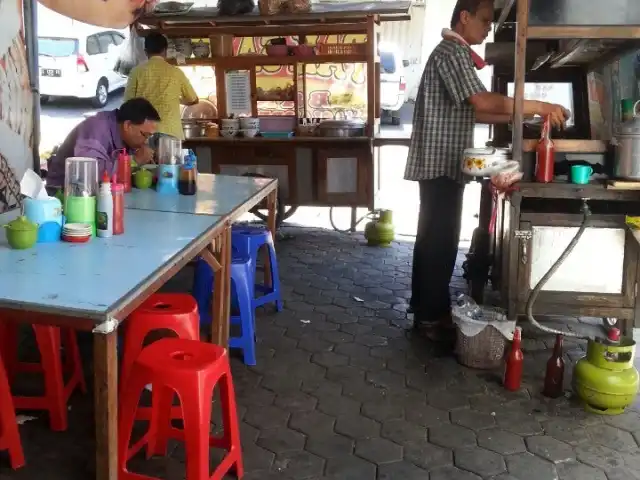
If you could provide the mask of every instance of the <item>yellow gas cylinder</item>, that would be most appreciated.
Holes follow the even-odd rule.
[[[583,402],[586,410],[594,413],[608,415],[617,415],[623,413],[625,408],[632,404],[638,392],[639,382],[639,375],[633,364],[636,344],[632,339],[621,337],[618,329],[610,329],[607,340],[589,340],[586,355],[576,363],[573,376],[573,384],[575,392]]]
[[[395,231],[393,223],[393,214],[391,210],[379,210],[372,213],[372,220],[365,225],[364,236],[367,241],[369,246],[389,246],[395,237]]]

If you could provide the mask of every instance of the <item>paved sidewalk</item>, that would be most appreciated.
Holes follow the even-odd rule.
[[[400,242],[388,249],[363,247],[362,238],[317,229],[284,227],[289,238],[279,242],[278,251],[286,308],[282,313],[260,312],[258,319],[258,365],[249,369],[234,359],[233,366],[247,480],[295,479],[374,480],[627,480],[640,479],[640,414],[636,408],[621,416],[605,417],[586,414],[572,399],[569,390],[572,362],[584,354],[584,343],[565,339],[567,396],[553,402],[538,395],[553,339],[525,328],[525,388],[512,395],[500,387],[501,371],[486,372],[466,369],[428,343],[414,336],[405,312],[410,286],[411,243]],[[55,433],[48,430],[45,418],[27,422],[20,428],[29,466],[13,473],[1,462],[0,479],[33,480],[83,480],[90,478],[93,460],[91,396],[73,398],[69,432]],[[134,470],[174,480],[184,478],[184,450],[175,444],[169,458],[134,459]],[[190,288],[187,271],[172,282],[171,288],[183,290]],[[466,288],[458,269],[452,283],[452,292]],[[584,325],[569,318],[572,329]]]

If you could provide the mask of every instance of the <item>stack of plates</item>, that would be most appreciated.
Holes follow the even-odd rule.
[[[92,233],[92,228],[90,224],[78,223],[73,223],[69,224],[64,224],[62,232],[62,240],[67,242],[78,243],[84,243],[90,240]]]

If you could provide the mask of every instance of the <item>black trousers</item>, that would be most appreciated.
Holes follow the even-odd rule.
[[[417,235],[414,248],[412,276],[412,295],[410,303],[413,310],[416,324],[437,321],[450,313],[451,301],[449,286],[455,265],[460,234],[464,186],[449,177],[439,177],[435,179],[419,181],[420,204]]]

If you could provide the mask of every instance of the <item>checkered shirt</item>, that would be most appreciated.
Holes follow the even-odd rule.
[[[472,147],[475,121],[475,113],[473,107],[466,100],[472,96],[487,91],[478,76],[468,47],[451,40],[444,39],[434,50],[429,58],[422,76],[414,110],[413,129],[405,172],[405,179],[414,181],[431,179],[446,176],[461,182],[461,159],[464,149]]]

